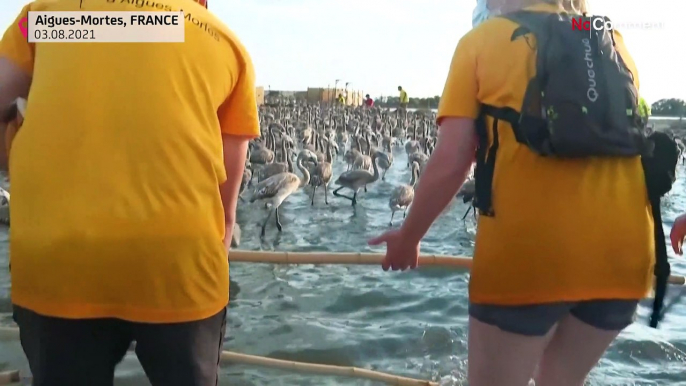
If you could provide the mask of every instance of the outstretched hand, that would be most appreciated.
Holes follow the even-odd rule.
[[[683,214],[676,219],[671,229],[670,238],[673,249],[676,254],[681,255],[683,254],[682,246],[684,238],[686,237],[686,214]]]
[[[382,268],[386,271],[390,268],[393,270],[400,270],[404,271],[408,268],[415,269],[418,265],[418,261],[420,249],[420,243],[415,243],[402,236],[401,230],[390,230],[375,238],[369,239],[368,244],[374,246],[385,243],[387,248],[385,257],[382,263]]]

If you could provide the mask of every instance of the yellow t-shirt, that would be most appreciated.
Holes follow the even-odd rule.
[[[405,90],[401,90],[400,93],[400,103],[407,103],[409,102],[409,98],[407,93]]]
[[[127,1],[91,0],[84,2],[82,11],[154,11],[159,5],[186,12],[185,43],[146,44],[50,43],[28,44],[16,24],[31,11],[78,11],[79,1],[39,0],[27,5],[0,41],[0,56],[8,58],[33,76],[25,122],[13,141],[11,156],[12,196],[11,273],[13,303],[41,314],[66,318],[90,318],[113,317],[132,321],[166,323],[199,320],[217,313],[229,302],[228,262],[223,240],[225,230],[223,209],[218,186],[226,180],[221,134],[254,137],[259,133],[253,67],[248,54],[235,35],[205,8],[190,0],[151,0],[141,7]]]
[[[499,122],[499,148],[497,153],[492,195],[495,217],[480,216],[479,220],[470,285],[470,300],[475,303],[509,305],[600,299],[641,299],[650,289],[654,259],[653,224],[640,159],[553,159],[539,156],[515,140],[511,126],[505,122]],[[481,103],[520,110],[528,80],[535,75],[535,53],[524,38],[510,41],[517,24],[503,18],[493,18],[463,36],[457,47],[439,106],[438,119],[449,117],[477,118]],[[635,76],[638,88],[636,68],[624,45],[621,35],[616,34],[617,49]],[[555,6],[543,4],[529,8],[538,11],[557,11]],[[492,120],[488,117],[487,128],[492,128]]]

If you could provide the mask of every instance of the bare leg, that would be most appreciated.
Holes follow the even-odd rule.
[[[273,211],[270,211],[264,221],[262,225],[261,232],[261,237],[264,237],[265,235],[265,233],[266,225],[271,216]]]
[[[274,211],[275,213],[276,226],[279,232],[282,232],[282,226],[280,222],[279,215],[279,207],[276,207]]]
[[[469,322],[468,345],[468,385],[473,386],[528,386],[547,343],[550,335],[554,333],[555,329],[551,329],[547,336],[535,337],[527,336],[506,332],[497,327],[486,324],[470,317]]]
[[[572,315],[568,315],[560,322],[556,331],[544,352],[541,360],[536,378],[536,386],[582,386],[588,374],[597,363],[614,339],[618,336],[621,331],[611,331],[598,329],[581,321]]]

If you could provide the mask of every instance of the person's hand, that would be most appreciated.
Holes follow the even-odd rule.
[[[231,247],[233,236],[233,232],[234,230],[232,226],[227,226],[225,229],[225,235],[224,240],[223,240],[226,252],[229,253]]]
[[[375,238],[369,240],[368,244],[373,246],[385,243],[387,247],[385,259],[382,262],[382,268],[386,271],[390,268],[393,270],[405,270],[408,268],[415,269],[418,265],[418,260],[420,249],[420,243],[409,241],[407,237],[404,237],[400,230],[390,230]]]
[[[676,254],[681,255],[683,254],[682,246],[684,238],[686,237],[686,214],[683,214],[676,219],[671,229],[670,238],[673,249]]]

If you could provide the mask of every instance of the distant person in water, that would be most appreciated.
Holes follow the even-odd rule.
[[[409,102],[409,97],[407,93],[402,87],[403,86],[398,86],[399,96],[399,106],[402,111],[406,112]]]
[[[644,122],[645,125],[647,125],[651,114],[651,108],[649,104],[647,103],[643,97],[639,97],[639,113]]]
[[[12,235],[10,242],[13,316],[19,327],[22,346],[32,373],[34,386],[112,386],[116,365],[124,358],[132,341],[136,341],[135,353],[153,386],[216,386],[226,326],[226,310],[229,299],[229,267],[227,255],[235,222],[236,205],[249,141],[259,135],[254,69],[247,51],[234,34],[204,7],[205,0],[165,0],[165,5],[191,13],[205,28],[186,22],[184,44],[67,44],[47,45],[29,43],[19,25],[31,11],[101,11],[103,2],[83,2],[83,9],[74,1],[34,1],[25,6],[0,41],[0,117],[12,117],[13,100],[27,98],[26,117],[11,145],[12,209]],[[109,11],[156,11],[154,1],[143,5],[118,2],[107,5]],[[137,69],[122,76],[102,68],[133,66]]]
[[[372,98],[371,98],[369,94],[366,94],[364,104],[367,107],[372,107],[374,106],[374,102]]]

